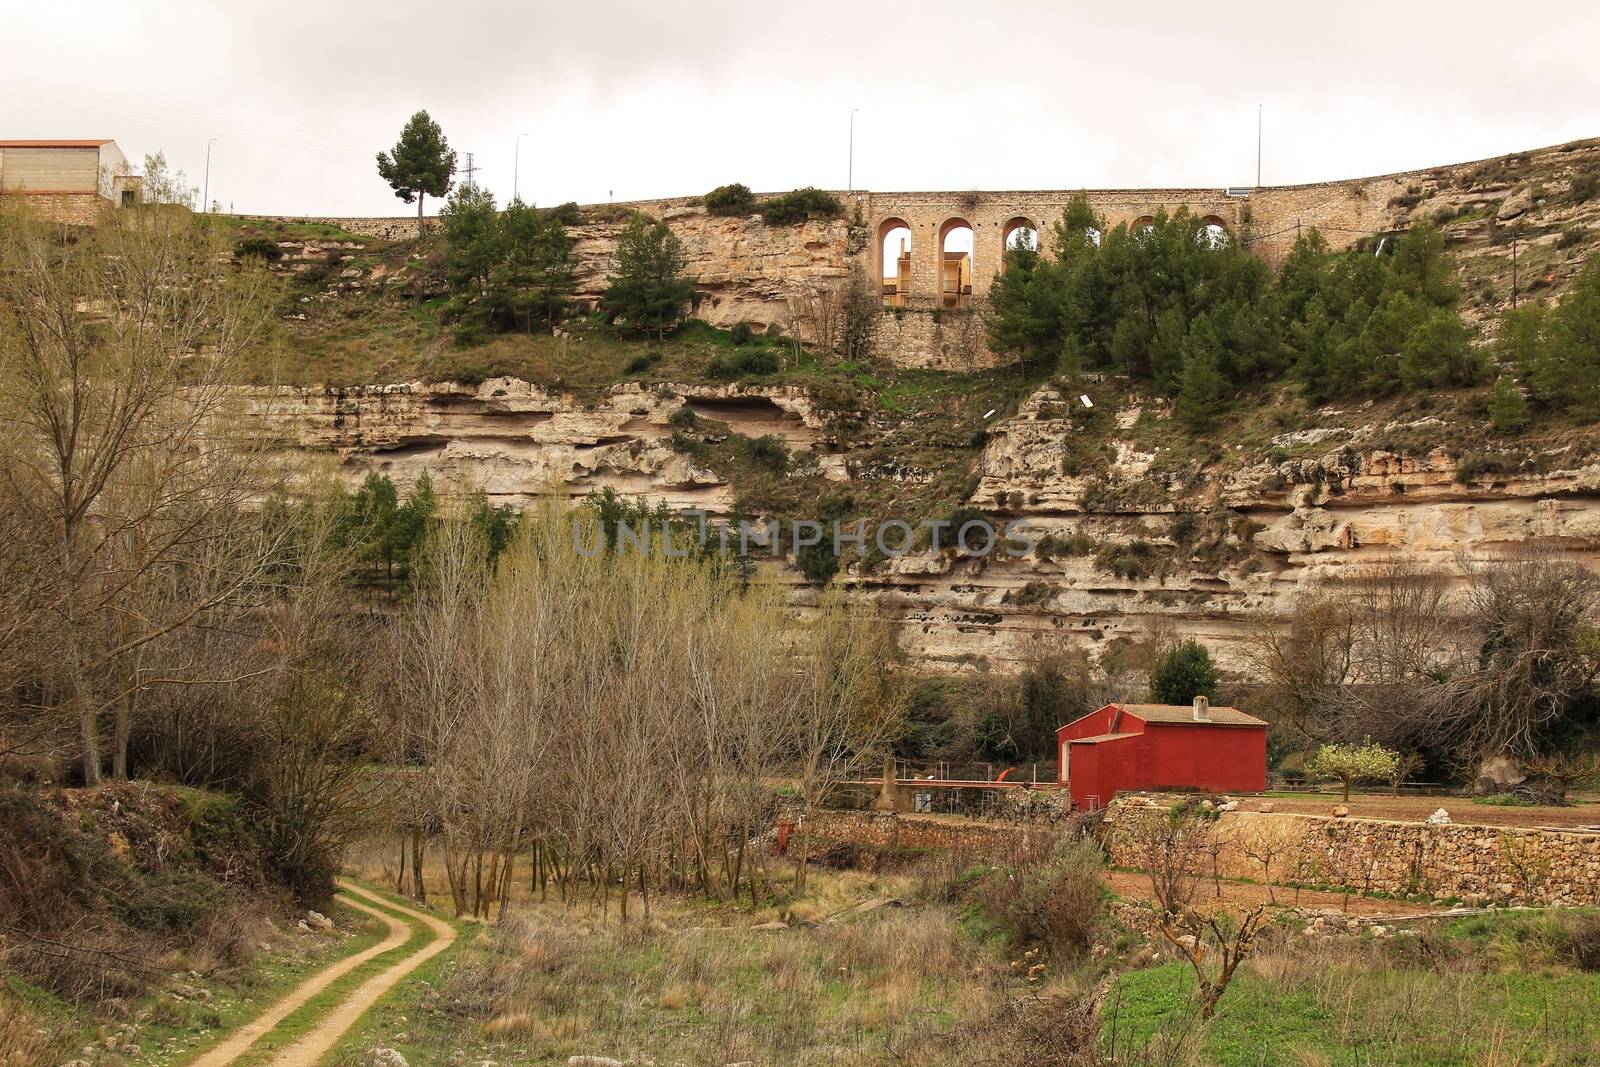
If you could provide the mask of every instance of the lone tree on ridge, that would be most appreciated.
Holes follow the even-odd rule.
[[[392,151],[377,153],[377,165],[380,176],[391,185],[397,197],[406,203],[417,202],[419,238],[424,234],[424,202],[427,195],[443,198],[450,189],[456,162],[456,154],[448,145],[440,127],[424,110],[416,113],[409,119]]]

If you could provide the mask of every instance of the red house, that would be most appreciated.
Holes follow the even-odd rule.
[[[1085,810],[1105,806],[1118,791],[1148,789],[1190,789],[1223,792],[1264,792],[1266,785],[1266,722],[1232,707],[1210,707],[1206,697],[1196,697],[1193,706],[1145,704],[1110,704],[1057,729],[1061,784],[1068,786],[1074,808]]]

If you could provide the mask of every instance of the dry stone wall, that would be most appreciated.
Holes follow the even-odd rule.
[[[19,194],[8,194],[2,204],[7,202],[19,204],[43,219],[71,226],[86,226],[94,224],[102,211],[111,207],[111,202],[93,193],[23,193]]]
[[[1473,905],[1570,906],[1600,903],[1600,835],[1464,825],[1441,825],[1232,810],[1221,814],[1213,826],[1219,845],[1217,870],[1221,877],[1397,896],[1464,901]],[[810,828],[819,841],[896,852],[945,851],[974,859],[997,859],[1043,846],[1058,830],[965,818],[829,810],[816,816]],[[1116,799],[1107,811],[1104,842],[1112,865],[1136,869],[1143,864],[1143,832],[1155,820],[1164,819],[1173,797],[1154,800],[1136,796]]]
[[[1253,811],[1221,812],[1211,827],[1218,845],[1218,871],[1222,876],[1411,897],[1458,900],[1468,903],[1537,906],[1600,903],[1600,834],[1448,824],[1444,825]],[[1115,800],[1107,811],[1107,850],[1114,866],[1141,866],[1146,832],[1153,821],[1165,819],[1171,799],[1133,796]]]

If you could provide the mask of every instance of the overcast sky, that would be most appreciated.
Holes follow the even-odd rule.
[[[695,0],[416,3],[411,0],[206,0],[0,0],[0,138],[114,137],[133,160],[158,149],[200,186],[211,137],[210,194],[226,211],[304,214],[405,214],[372,163],[415,109],[429,109],[457,151],[475,153],[479,182],[508,198],[519,133],[521,194],[540,204],[694,194],[733,180],[760,190],[846,186],[850,109],[855,115],[854,185],[879,190],[1251,185],[1255,181],[1257,103],[1265,105],[1262,181],[1268,185],[1325,180],[1455,162],[1600,134],[1600,1],[1544,0],[1531,4],[1389,0],[1150,0],[1137,4],[1060,0],[754,3]]]

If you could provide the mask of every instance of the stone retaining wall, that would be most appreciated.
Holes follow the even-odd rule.
[[[1600,904],[1600,835],[1464,825],[1432,826],[1416,823],[1277,813],[1230,811],[1203,825],[1215,836],[1216,870],[1222,877],[1413,897],[1459,900],[1474,904],[1534,906]],[[875,849],[949,851],[976,858],[998,859],[1047,845],[1060,831],[1056,828],[934,816],[829,811],[813,820],[812,831],[821,842],[842,842]],[[1150,800],[1137,796],[1115,800],[1107,813],[1104,843],[1113,866],[1140,868],[1149,829],[1166,816],[1172,797]],[[1208,850],[1204,861],[1209,874],[1212,859]]]
[[[1420,823],[1232,810],[1221,814],[1211,826],[1216,842],[1217,868],[1221,876],[1387,894],[1463,900],[1471,904],[1562,905],[1600,903],[1600,835],[1454,824],[1435,826]],[[1115,801],[1108,812],[1107,850],[1114,866],[1141,867],[1149,826],[1168,815],[1167,801],[1132,797]]]

